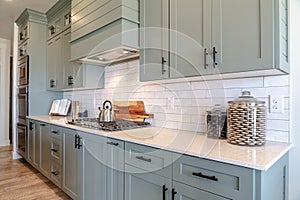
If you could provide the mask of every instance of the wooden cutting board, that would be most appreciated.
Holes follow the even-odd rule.
[[[113,105],[114,115],[114,119],[122,119],[134,121],[144,121],[145,118],[153,118],[153,114],[149,114],[145,113],[144,101],[114,101]]]

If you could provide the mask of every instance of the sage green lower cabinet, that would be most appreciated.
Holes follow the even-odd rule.
[[[34,156],[34,149],[35,131],[36,133],[35,129],[35,125],[34,121],[29,120],[28,123],[28,129],[27,133],[28,131],[27,138],[27,161],[32,164],[33,164]]]
[[[183,155],[173,163],[173,187],[176,192],[175,199],[200,199],[199,197],[206,199],[226,199],[259,200],[264,200],[268,199],[277,200],[287,199],[287,191],[288,155],[286,155],[269,169],[266,171],[261,171],[244,167],[237,166],[214,161]],[[198,194],[200,196],[196,198]]]
[[[82,160],[83,150],[79,132],[75,130],[69,129],[64,128],[62,131],[63,135],[63,170],[62,185],[62,189],[73,199],[82,199]]]
[[[139,199],[148,200],[171,200],[172,182],[172,153],[170,152],[154,148],[127,142],[125,145],[125,200],[141,200]]]
[[[45,123],[40,123],[39,126],[41,140],[40,147],[41,154],[40,167],[41,172],[47,177],[50,178],[50,171],[51,165],[50,161],[51,153],[51,146],[50,129],[50,125]]]
[[[34,123],[35,132],[34,133],[34,147],[33,154],[34,152],[33,161],[33,166],[38,169],[40,168],[41,148],[41,144],[40,127],[39,123],[33,121]]]
[[[107,200],[119,200],[123,199],[124,175],[124,141],[115,140],[100,136],[87,133],[82,133],[83,147],[83,183],[82,181],[83,189],[83,199],[88,200],[96,199]]]

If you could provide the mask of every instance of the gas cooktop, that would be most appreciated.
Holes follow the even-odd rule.
[[[99,122],[99,119],[97,118],[81,118],[77,119],[72,119],[72,121],[68,121],[68,124],[71,124],[77,126],[99,130],[112,131],[116,131],[133,129],[138,128],[147,127],[151,125],[149,122],[139,122],[124,120],[119,120],[108,122]]]

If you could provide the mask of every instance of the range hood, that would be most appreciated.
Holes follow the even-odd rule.
[[[108,50],[92,55],[85,57],[80,59],[80,61],[85,63],[88,62],[95,63],[103,65],[107,65],[113,63],[124,61],[135,58],[139,56],[139,50],[132,48],[124,46],[121,46]]]
[[[71,43],[71,61],[94,63],[101,65],[106,65],[138,57],[139,55],[139,5],[137,0],[128,1],[126,0],[118,0],[114,1],[110,1],[106,4],[102,4],[99,0],[88,6],[94,8],[99,6],[99,9],[94,9],[94,11],[86,16],[82,14],[81,3],[72,5]],[[83,3],[86,0],[82,0]]]

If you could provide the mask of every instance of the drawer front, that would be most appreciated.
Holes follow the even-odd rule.
[[[255,171],[252,169],[245,168],[232,165],[204,159],[183,155],[178,160],[174,162],[173,167],[173,178],[174,180],[191,186],[199,189],[215,193],[219,195],[225,196],[229,198],[238,199],[253,199],[253,190],[255,185],[254,180],[255,182],[254,175]]]
[[[56,140],[61,140],[62,136],[62,132],[61,127],[55,126],[51,126],[51,132],[50,130],[51,134],[51,138],[58,139]]]
[[[56,162],[52,161],[51,164],[51,169],[50,173],[51,172],[50,176],[52,181],[58,186],[61,187],[61,183],[62,179],[61,180],[62,175],[61,172],[62,174],[62,169],[60,164]]]
[[[131,143],[125,143],[125,171],[129,173],[147,173],[149,172],[158,174],[167,177],[171,177],[171,171],[173,171],[168,169],[171,168],[172,164],[172,153],[170,152],[159,149]]]
[[[62,145],[61,146],[61,141],[54,138],[51,138],[51,159],[61,164],[62,162],[62,153],[61,149]]]

